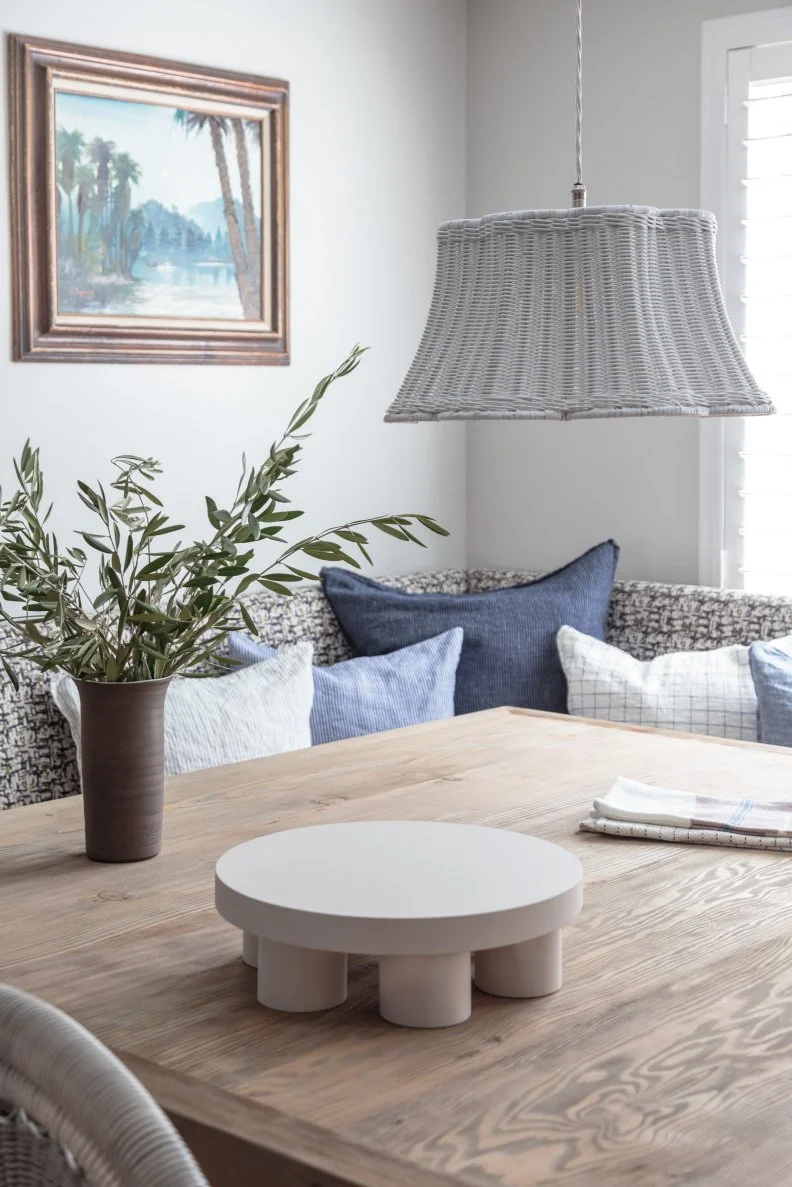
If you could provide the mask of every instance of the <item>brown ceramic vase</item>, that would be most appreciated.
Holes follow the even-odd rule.
[[[86,853],[91,860],[102,862],[131,862],[153,858],[161,848],[164,788],[164,709],[169,679],[122,683],[76,681],[81,704],[81,774],[85,823]]]

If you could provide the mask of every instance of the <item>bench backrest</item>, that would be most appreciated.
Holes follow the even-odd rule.
[[[705,649],[792,634],[792,599],[697,587],[626,581],[615,585],[610,610],[609,641],[642,660],[673,651]],[[19,663],[21,689],[17,694],[7,680],[0,678],[0,809],[75,794],[79,789],[76,753],[67,725],[50,698],[47,678],[31,663]],[[245,601],[261,633],[261,641],[277,646],[307,639],[314,644],[316,663],[329,664],[349,657],[352,652],[320,588],[311,586],[286,599],[258,593]],[[449,570],[381,580],[409,592],[476,592],[530,581],[532,574],[517,571]],[[10,638],[10,627],[0,622],[0,647]]]

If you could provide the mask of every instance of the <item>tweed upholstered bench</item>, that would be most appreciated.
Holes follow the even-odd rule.
[[[792,631],[792,598],[753,595],[698,587],[636,582],[616,582],[610,606],[609,641],[641,660],[676,651],[700,650],[782,636]],[[75,748],[67,725],[50,698],[47,678],[32,664],[17,664],[22,688],[16,693],[8,681],[0,681],[0,809],[72,795],[80,791]],[[311,586],[284,600],[263,593],[245,599],[263,642],[276,646],[308,639],[314,644],[316,663],[329,665],[353,654],[320,588]],[[532,574],[513,571],[473,570],[449,570],[382,580],[408,592],[475,592],[514,585],[530,579]],[[8,627],[0,622],[0,642],[6,642]]]

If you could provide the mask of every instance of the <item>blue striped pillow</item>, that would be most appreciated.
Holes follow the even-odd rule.
[[[463,630],[457,627],[434,637],[385,655],[355,658],[328,666],[314,667],[314,702],[310,720],[312,741],[315,745],[442,719],[453,716],[456,673],[463,641]],[[250,637],[234,633],[229,637],[229,655],[244,666],[273,658],[278,650],[259,643]]]

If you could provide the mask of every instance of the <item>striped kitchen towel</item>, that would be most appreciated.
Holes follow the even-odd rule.
[[[607,795],[595,799],[591,813],[580,825],[581,830],[641,839],[775,850],[792,851],[792,802],[770,802],[703,795],[648,785],[619,776]]]

